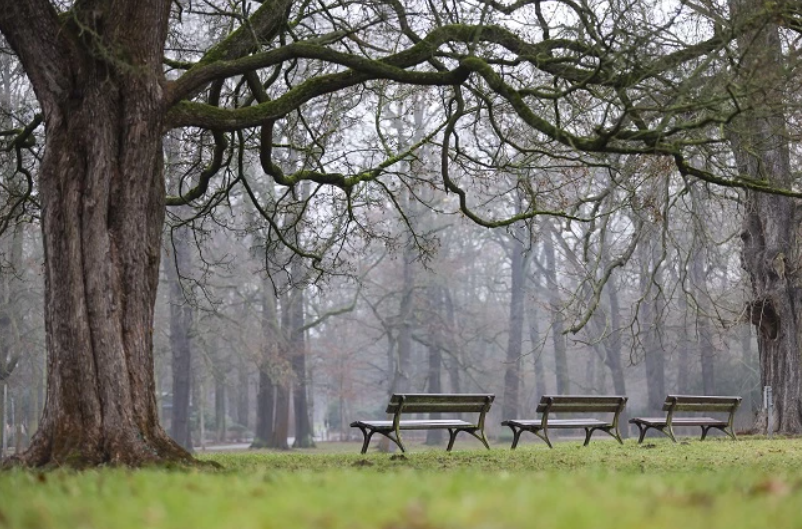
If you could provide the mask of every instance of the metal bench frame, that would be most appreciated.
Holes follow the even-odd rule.
[[[668,413],[665,418],[658,418],[638,417],[632,418],[629,422],[636,425],[640,432],[638,443],[642,443],[646,433],[649,429],[654,429],[669,437],[673,442],[677,442],[672,426],[700,426],[702,430],[701,440],[704,441],[710,429],[715,428],[720,430],[734,440],[738,440],[733,429],[734,415],[741,402],[741,397],[733,396],[705,396],[683,395],[668,395],[662,409]],[[675,412],[725,412],[729,413],[727,421],[706,417],[674,417]]]
[[[549,448],[554,448],[548,436],[549,429],[585,429],[584,447],[588,445],[592,436],[595,431],[602,431],[616,439],[619,443],[623,444],[619,429],[619,417],[626,405],[627,397],[623,396],[603,396],[565,395],[563,396],[543,396],[536,411],[543,414],[540,421],[532,420],[510,419],[501,422],[502,426],[509,426],[513,433],[513,439],[511,447],[513,450],[517,447],[522,431],[528,431],[534,434],[546,442]],[[593,413],[614,413],[612,422],[606,422],[595,419],[550,419],[550,413]]]
[[[383,435],[395,443],[403,452],[407,452],[401,436],[401,430],[420,430],[443,429],[449,432],[447,451],[451,452],[457,435],[461,432],[466,432],[478,439],[489,450],[490,448],[484,433],[485,418],[495,398],[493,394],[394,394],[391,398],[386,410],[387,414],[393,414],[392,421],[354,421],[349,426],[359,428],[363,435],[362,455],[366,453],[372,436],[376,433]],[[476,424],[457,419],[401,420],[401,415],[414,413],[480,413]]]

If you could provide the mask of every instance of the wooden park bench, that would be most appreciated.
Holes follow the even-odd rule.
[[[385,436],[398,445],[402,452],[406,452],[400,435],[401,430],[422,430],[443,429],[448,431],[450,436],[447,451],[451,451],[458,433],[467,432],[482,442],[487,449],[490,449],[484,433],[485,417],[494,399],[494,395],[486,394],[394,394],[391,398],[386,410],[387,414],[393,414],[392,420],[372,420],[351,422],[350,426],[361,429],[364,438],[361,454],[366,453],[372,434],[377,433]],[[473,423],[458,419],[423,419],[401,420],[402,414],[443,413],[447,414],[478,413],[478,421]]]
[[[516,449],[522,431],[530,431],[542,439],[552,448],[548,435],[549,429],[585,429],[585,435],[584,447],[588,445],[592,435],[597,429],[610,435],[623,444],[618,427],[619,417],[627,402],[627,397],[621,396],[569,396],[543,396],[536,411],[542,414],[542,418],[533,420],[511,419],[503,421],[501,426],[509,426],[514,434],[511,449]],[[556,419],[551,416],[555,413],[576,413],[587,414],[614,413],[612,421],[606,421],[595,418],[584,418]]]
[[[643,442],[646,432],[650,429],[658,430],[676,442],[673,426],[698,426],[702,428],[701,440],[705,439],[710,429],[714,428],[719,429],[736,441],[736,437],[733,427],[734,415],[741,401],[741,397],[725,396],[706,396],[668,395],[663,406],[663,411],[667,412],[666,417],[633,417],[629,422],[636,425],[640,429],[639,443]],[[674,412],[701,412],[705,413],[716,412],[728,413],[727,420],[699,416],[683,417],[676,417]]]

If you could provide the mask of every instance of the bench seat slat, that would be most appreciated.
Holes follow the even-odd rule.
[[[594,427],[612,427],[612,423],[594,419],[549,419],[547,424],[549,429],[554,428],[571,428]],[[541,427],[542,422],[539,420],[523,420],[516,419],[503,421],[502,425],[506,426],[510,424],[524,428],[537,427]]]
[[[477,425],[466,421],[458,420],[401,420],[399,423],[399,429],[403,430],[422,429],[440,429],[452,427],[455,428],[477,428]],[[357,421],[351,424],[351,427],[364,426],[377,430],[393,430],[393,421],[385,420],[369,420],[367,421]]]
[[[678,418],[672,418],[672,426],[718,426],[725,427],[729,424],[725,421],[709,417],[686,417]],[[641,423],[651,426],[664,426],[668,423],[666,417],[648,417],[644,418],[640,417],[629,421],[634,424]]]

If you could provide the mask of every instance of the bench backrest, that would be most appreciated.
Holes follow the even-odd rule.
[[[662,410],[668,412],[667,417],[667,421],[670,425],[674,412],[720,412],[729,414],[728,421],[730,427],[732,427],[735,412],[743,399],[738,396],[705,396],[683,395],[668,395]]]
[[[620,415],[625,407],[628,398],[625,396],[602,396],[568,395],[554,396],[546,395],[541,398],[541,400],[536,412],[542,413],[541,424],[545,429],[548,425],[548,418],[551,413],[614,413],[612,424],[617,427]]]
[[[597,412],[601,413],[608,412],[620,412],[624,407],[627,401],[627,397],[623,396],[595,396],[573,395],[551,396],[546,395],[542,397],[536,412],[545,413],[556,413],[561,412],[568,413],[575,412],[590,413]]]
[[[494,399],[494,395],[490,394],[425,394],[421,393],[411,394],[394,394],[391,398],[386,410],[387,414],[414,413],[485,413],[489,410]]]

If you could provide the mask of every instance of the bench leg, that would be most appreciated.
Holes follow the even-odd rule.
[[[534,434],[539,437],[543,440],[545,441],[549,448],[553,448],[553,447],[548,437],[548,431],[544,429],[542,430],[537,430],[533,431]]]
[[[616,425],[615,429],[611,431],[607,429],[607,433],[614,437],[619,443],[619,444],[623,445],[624,444],[622,439],[620,433],[618,426]]]
[[[585,428],[586,432],[586,437],[585,441],[584,446],[588,446],[590,439],[592,435],[596,430],[600,430],[606,433],[615,439],[621,444],[623,445],[623,441],[617,428],[614,429],[610,427],[589,427]]]
[[[395,443],[400,449],[402,453],[406,453],[406,450],[404,446],[401,438],[400,431],[397,432],[395,432],[396,437],[394,437],[390,434],[393,432],[388,432],[387,434],[383,434],[389,439]]]
[[[701,426],[702,430],[701,441],[704,441],[711,427],[709,426]]]
[[[520,436],[523,430],[519,428],[515,428],[514,426],[510,425],[510,427],[513,433],[513,438],[511,448],[511,450],[515,450],[520,439]]]
[[[363,443],[361,451],[361,455],[366,453],[372,436],[375,431],[373,430],[368,431],[365,427],[359,427],[363,435]]]
[[[640,423],[635,423],[636,425],[639,429],[639,435],[638,444],[642,443],[645,437],[646,432],[648,431],[649,427],[648,425],[643,425]]]
[[[591,439],[591,437],[595,429],[593,428],[585,428],[586,433],[585,440],[583,446],[588,446],[589,443]]]
[[[456,437],[460,430],[456,429],[448,429],[449,435],[449,440],[447,448],[447,452],[450,452],[452,450]]]
[[[479,432],[477,435],[477,430],[471,430],[467,429],[465,430],[457,430],[454,435],[454,438],[459,431],[464,431],[470,434],[482,442],[486,449],[491,450],[485,436],[483,430],[478,430]]]
[[[472,432],[474,436],[482,442],[487,450],[490,450],[489,444],[486,438],[483,430],[479,430],[479,435],[478,435],[474,432]]]
[[[675,443],[677,442],[673,432],[672,428],[664,426],[652,426],[644,424],[642,425],[639,423],[633,423],[637,425],[640,431],[639,437],[638,444],[641,444],[644,438],[647,431],[651,428],[655,429],[667,436]]]
[[[701,440],[705,440],[706,436],[710,429],[715,428],[720,430],[733,440],[738,440],[734,431],[730,430],[726,427],[714,426],[702,426],[702,431],[703,429]]]
[[[677,443],[677,441],[675,437],[673,431],[673,427],[669,426],[664,428],[660,430],[666,435],[675,443]]]
[[[722,431],[729,436],[732,440],[737,441],[737,438],[734,429],[730,428],[729,432],[726,428],[722,428]]]

